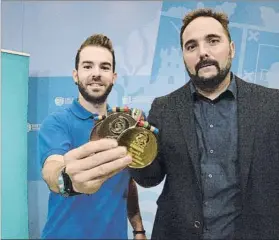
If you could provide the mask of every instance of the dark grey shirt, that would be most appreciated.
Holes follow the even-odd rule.
[[[196,123],[196,128],[198,139],[198,147],[200,155],[201,175],[203,194],[204,232],[203,239],[228,239],[233,236],[235,219],[240,215],[239,200],[240,202],[240,182],[237,174],[239,165],[237,162],[237,85],[233,76],[232,80],[226,91],[221,94],[218,98],[213,101],[201,95],[195,89],[191,81],[190,86],[194,103],[194,111]]]

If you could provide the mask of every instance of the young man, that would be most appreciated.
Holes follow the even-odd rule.
[[[145,235],[140,214],[138,202],[137,189],[126,168],[131,161],[131,157],[127,155],[126,148],[118,146],[116,140],[110,139],[104,139],[96,141],[88,142],[91,130],[94,124],[93,117],[107,114],[107,98],[117,78],[115,70],[115,54],[110,39],[103,35],[97,34],[89,37],[81,46],[76,55],[75,68],[73,72],[73,79],[79,90],[79,97],[75,99],[70,107],[47,117],[42,124],[39,134],[40,159],[42,168],[42,175],[50,190],[48,217],[42,235],[43,239],[55,238],[60,239],[127,239],[127,215],[134,230],[135,239],[145,239]]]
[[[159,129],[159,145],[160,151],[158,156],[152,164],[144,169],[131,171],[132,175],[139,184],[146,187],[156,186],[166,177],[163,190],[158,200],[158,207],[152,235],[152,239],[191,239],[277,239],[279,235],[279,105],[279,90],[271,89],[245,82],[230,72],[232,60],[235,54],[235,46],[231,39],[228,27],[229,20],[225,14],[216,12],[209,9],[199,9],[187,14],[184,18],[180,36],[184,60],[187,71],[191,79],[186,85],[168,95],[154,99],[147,121]]]

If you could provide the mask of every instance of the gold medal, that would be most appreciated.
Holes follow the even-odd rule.
[[[117,139],[120,134],[125,130],[136,124],[136,120],[128,114],[126,113],[120,112],[116,112],[118,113],[113,113],[106,117],[103,121],[98,130],[98,136],[101,138],[112,138]]]
[[[99,129],[103,121],[104,120],[101,120],[97,122],[94,126],[91,132],[90,137],[90,141],[95,141],[100,139],[99,134],[98,136]]]
[[[133,160],[131,164],[128,166],[131,168],[143,168],[151,164],[157,155],[158,151],[157,139],[156,138],[154,134],[149,130],[145,128],[141,127],[131,127],[122,132],[122,134],[117,138],[119,146],[126,146],[127,148],[128,154],[132,155]]]

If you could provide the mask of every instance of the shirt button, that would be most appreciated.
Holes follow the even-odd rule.
[[[213,124],[210,124],[210,128],[213,128]]]
[[[210,152],[211,153],[215,152],[211,149]]]
[[[208,177],[211,178],[212,178],[212,174],[209,174]]]
[[[195,221],[194,224],[195,229],[196,228],[200,228],[201,224],[199,221]]]

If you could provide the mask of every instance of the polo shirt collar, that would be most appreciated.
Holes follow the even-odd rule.
[[[70,109],[74,115],[81,119],[85,120],[91,118],[93,118],[99,114],[95,113],[92,113],[85,109],[78,101],[78,99],[74,99],[70,107]],[[109,107],[109,105],[107,105],[107,110]]]

